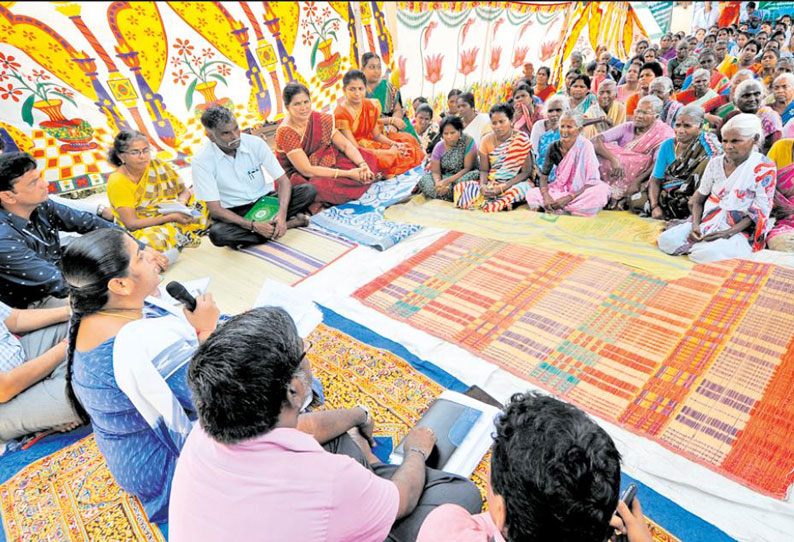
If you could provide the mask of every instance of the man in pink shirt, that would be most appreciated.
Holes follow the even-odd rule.
[[[530,392],[513,396],[496,423],[496,437],[493,443],[488,496],[488,512],[474,516],[454,504],[442,505],[428,515],[415,542],[545,542],[551,540],[569,542],[603,542],[614,528],[627,534],[629,542],[653,542],[644,519],[639,501],[634,499],[631,509],[619,500],[620,478],[620,456],[611,438],[582,411],[552,397]]]
[[[283,309],[264,307],[236,316],[219,329],[199,348],[190,365],[188,379],[199,420],[183,447],[173,479],[169,515],[169,538],[172,542],[235,541],[258,540],[315,542],[414,541],[424,518],[437,506],[448,502],[463,506],[467,513],[479,513],[482,503],[478,490],[469,480],[425,467],[425,461],[435,445],[435,435],[427,428],[416,428],[405,437],[405,459],[401,467],[380,464],[366,443],[372,433],[363,435],[357,428],[344,432],[357,423],[317,423],[312,435],[296,429],[299,412],[311,396],[311,369],[292,320]]]

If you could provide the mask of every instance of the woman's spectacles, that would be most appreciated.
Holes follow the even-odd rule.
[[[150,147],[146,147],[148,148],[141,149],[137,149],[129,151],[126,151],[122,154],[126,154],[135,157],[139,157],[143,155],[150,155],[152,150]]]

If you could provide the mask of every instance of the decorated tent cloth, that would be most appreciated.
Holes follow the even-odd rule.
[[[92,540],[123,540],[133,542],[159,542],[167,539],[167,525],[156,526],[148,523],[137,500],[120,490],[113,480],[88,429],[83,427],[71,433],[47,437],[29,449],[0,456],[0,492],[3,529],[0,533],[0,542],[48,540],[52,542]],[[380,456],[388,455],[392,447],[416,422],[428,404],[445,388],[460,391],[467,389],[464,384],[433,364],[418,358],[401,346],[323,307],[324,322],[312,335],[313,347],[309,355],[315,374],[325,385],[326,408],[342,408],[364,403],[371,409],[377,423],[375,452]],[[725,534],[628,476],[622,475],[622,485],[637,482],[654,541],[659,542],[726,542],[731,541]],[[482,491],[487,484],[486,457],[471,477]]]
[[[677,453],[765,495],[783,499],[794,476],[794,442],[789,437],[794,417],[794,399],[789,391],[794,383],[794,270],[741,260],[695,266],[688,276],[668,282],[601,259],[506,243],[452,232],[357,291],[353,297],[392,318],[446,340],[621,427],[651,439]]]
[[[394,178],[375,183],[357,200],[329,208],[312,217],[312,224],[342,235],[360,244],[373,247],[379,250],[385,250],[421,229],[420,225],[397,223],[384,219],[384,212],[386,208],[409,197],[424,172],[420,165]]]
[[[355,248],[357,244],[335,234],[316,228],[309,227],[290,229],[281,239],[258,245],[254,245],[241,250],[263,260],[267,263],[266,276],[291,285],[298,283],[339,259]]]
[[[534,212],[523,206],[506,213],[485,213],[462,211],[450,203],[438,200],[427,200],[422,196],[417,196],[407,203],[390,207],[385,214],[388,220],[448,229],[502,241],[557,250],[598,257],[617,262],[665,279],[673,279],[685,276],[694,265],[687,258],[673,257],[661,252],[656,245],[656,240],[662,229],[663,222],[641,218],[629,212],[602,212],[594,217],[577,217]]]

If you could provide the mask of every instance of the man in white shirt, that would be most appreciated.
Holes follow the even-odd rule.
[[[714,24],[718,24],[719,12],[715,7],[713,2],[706,1],[701,4],[695,4],[692,22],[691,31],[693,33],[700,29],[706,30],[708,32]]]
[[[308,225],[309,221],[307,210],[315,199],[316,189],[308,184],[293,186],[271,150],[261,138],[241,133],[237,122],[232,112],[222,106],[212,106],[205,111],[200,120],[210,141],[194,158],[192,163],[195,198],[206,202],[210,215],[216,222],[210,227],[209,238],[214,245],[238,248],[277,239],[284,235],[289,228]],[[265,195],[279,198],[278,212],[272,220],[263,222],[249,220],[243,216]],[[266,179],[263,168],[272,180]]]

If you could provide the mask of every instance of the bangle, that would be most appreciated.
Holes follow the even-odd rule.
[[[365,406],[361,404],[358,404],[356,408],[358,408],[364,411],[365,415],[365,419],[363,423],[359,425],[365,425],[369,422],[371,415],[370,410]]]
[[[426,462],[427,460],[427,454],[422,450],[415,447],[411,447],[406,451],[406,455],[411,452],[419,453],[423,457],[423,461]]]
[[[250,222],[250,230],[251,232],[255,232],[254,226],[254,222],[252,219]]]

